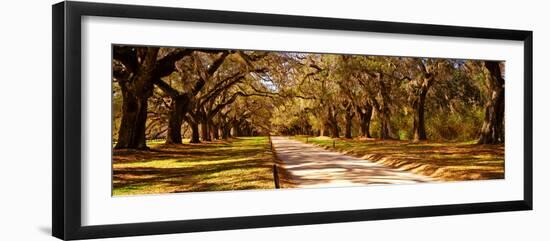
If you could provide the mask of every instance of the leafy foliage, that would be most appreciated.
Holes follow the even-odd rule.
[[[253,51],[159,48],[157,66],[169,57],[180,56],[173,59],[173,69],[165,73],[156,81],[151,95],[147,99],[148,105],[145,135],[146,139],[164,139],[169,137],[174,128],[168,128],[174,123],[169,116],[179,108],[178,116],[175,120],[176,135],[199,142],[199,130],[203,130],[200,137],[203,141],[234,136],[269,134],[306,135],[322,135],[336,137],[359,137],[387,139],[464,141],[478,138],[480,130],[488,113],[486,107],[492,100],[491,72],[485,66],[486,61],[428,58],[328,54]],[[124,61],[114,58],[113,71],[119,73],[113,80],[113,138],[116,143],[123,113],[123,91],[119,86],[120,80],[136,75],[130,71],[136,68],[135,64],[126,66]],[[126,57],[133,56],[145,51],[141,47],[121,46],[117,53]],[[178,106],[177,98],[185,100]],[[500,63],[503,74],[504,64]]]

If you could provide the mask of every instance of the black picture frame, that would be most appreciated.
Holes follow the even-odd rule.
[[[53,124],[52,129],[53,159],[52,235],[64,240],[191,232],[330,223],[435,216],[525,210],[532,210],[532,74],[533,58],[532,31],[527,31],[451,26],[344,19],[253,13],[127,5],[80,2],[61,2],[53,5],[53,42],[52,47],[53,77]],[[179,220],[159,222],[139,222],[128,224],[89,226],[81,226],[81,109],[81,20],[82,16],[93,16],[221,23],[337,30],[364,31],[370,32],[493,39],[524,41],[524,176],[523,199],[497,202],[471,203],[414,207],[355,210],[324,212],[189,220]]]

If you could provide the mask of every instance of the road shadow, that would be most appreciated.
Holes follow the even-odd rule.
[[[276,152],[277,158],[282,161],[284,169],[289,173],[290,177],[297,187],[324,186],[328,187],[337,186],[349,186],[379,184],[405,184],[431,182],[437,181],[431,178],[392,168],[386,167],[376,163],[339,153],[326,150],[316,146],[280,137],[273,137],[273,142]]]

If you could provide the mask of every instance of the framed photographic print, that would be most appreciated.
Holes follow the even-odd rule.
[[[298,225],[523,210],[532,210],[532,31],[527,31],[237,12],[67,1],[53,5],[53,235],[63,240]]]

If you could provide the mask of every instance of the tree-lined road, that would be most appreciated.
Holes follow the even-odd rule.
[[[283,163],[283,167],[287,170],[297,187],[324,187],[347,186],[361,186],[373,184],[398,184],[411,183],[432,182],[437,181],[432,178],[383,166],[370,161],[326,150],[317,146],[290,139],[286,137],[272,137],[273,147],[279,160]]]
[[[504,103],[505,61],[499,61],[343,54],[284,52],[253,50],[182,48],[117,44],[113,46],[111,66],[112,98],[113,185],[118,195],[198,191],[260,189],[273,186],[272,153],[267,151],[269,133],[298,138],[274,137],[275,152],[284,163],[282,186],[321,187],[494,179],[504,179]],[[358,155],[374,154],[385,158],[384,165],[298,142],[302,136],[309,136],[315,145],[330,147],[334,139],[340,142],[340,151],[351,151]]]

